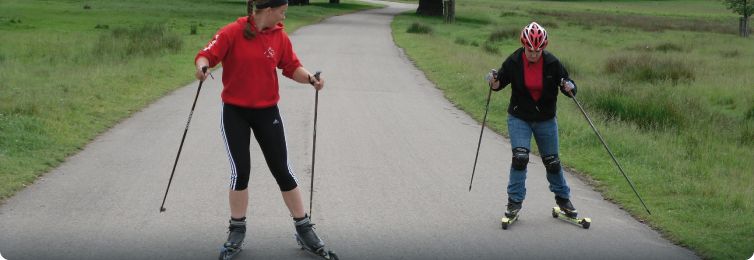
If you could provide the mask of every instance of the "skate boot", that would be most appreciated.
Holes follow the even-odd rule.
[[[504,213],[504,217],[501,219],[502,227],[505,230],[518,219],[519,213],[518,215],[519,212],[522,208],[522,202],[517,202],[510,199],[508,199],[508,202],[506,212]]]
[[[241,247],[245,238],[246,226],[245,218],[242,220],[235,220],[231,219],[230,221],[227,241],[223,245],[219,259],[222,260],[228,260],[235,256],[241,251]]]
[[[553,208],[552,214],[553,218],[557,218],[573,224],[578,225],[585,229],[589,228],[591,224],[591,218],[578,218],[578,213],[572,204],[569,199],[561,198],[557,196],[555,198],[557,206]]]
[[[577,218],[578,213],[574,206],[572,204],[569,199],[565,198],[562,198],[558,196],[555,196],[556,203],[563,213],[567,216],[571,218]]]
[[[507,208],[506,213],[505,211],[505,216],[509,218],[512,218],[518,215],[518,213],[522,208],[522,202],[516,202],[509,199],[508,201]]]
[[[314,225],[311,221],[308,215],[304,215],[306,217],[299,219],[294,218],[294,223],[296,231],[295,237],[298,243],[302,249],[312,253],[325,259],[338,259],[336,255],[332,251],[326,250],[324,242],[318,237],[314,230]]]

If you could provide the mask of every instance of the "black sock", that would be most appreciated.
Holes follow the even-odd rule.
[[[295,222],[303,220],[308,217],[308,214],[305,214],[305,216],[301,218],[295,218],[295,217],[293,218]]]
[[[238,218],[235,218],[231,217],[231,220],[236,221],[245,221],[246,219],[245,215],[244,217],[240,218],[236,219]]]

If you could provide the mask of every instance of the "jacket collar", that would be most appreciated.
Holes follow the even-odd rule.
[[[521,47],[515,51],[514,51],[511,58],[517,63],[521,64],[523,61],[523,55],[524,49],[525,48]],[[543,54],[544,64],[546,65],[554,62],[557,61],[557,60],[554,55],[553,55],[549,52],[545,50],[543,50]]]

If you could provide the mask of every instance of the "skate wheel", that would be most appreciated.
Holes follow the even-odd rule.
[[[591,222],[592,221],[588,218],[584,218],[581,223],[582,227],[585,229],[589,229]]]
[[[339,259],[336,254],[331,251],[329,251],[328,254],[328,259],[333,260],[337,260]]]
[[[559,207],[554,207],[552,211],[552,216],[553,218],[557,218],[558,216],[558,212],[560,211]]]
[[[503,217],[501,221],[502,227],[503,230],[507,230],[507,229],[509,225],[510,219],[506,218],[508,217]]]

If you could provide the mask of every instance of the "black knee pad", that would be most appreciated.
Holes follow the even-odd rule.
[[[529,151],[527,148],[521,147],[517,147],[513,149],[512,164],[512,168],[516,170],[526,170],[529,159]]]
[[[542,157],[543,162],[547,172],[549,173],[556,174],[560,172],[561,168],[560,162],[559,158],[557,154],[553,155],[550,155]]]

